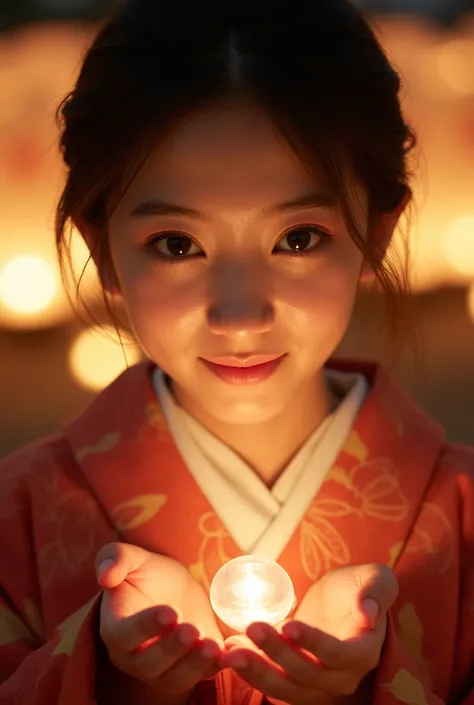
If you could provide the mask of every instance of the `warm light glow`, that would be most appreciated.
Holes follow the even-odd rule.
[[[441,48],[438,59],[438,71],[441,78],[451,90],[463,96],[474,94],[474,72],[472,68],[474,65],[474,40],[467,38],[460,37],[450,40]]]
[[[80,384],[86,388],[95,391],[102,389],[109,384],[128,367],[139,361],[141,357],[138,348],[132,344],[124,332],[122,340],[125,349],[122,349],[115,330],[110,327],[99,328],[93,327],[79,334],[74,342],[70,351],[69,360],[69,365],[73,375]]]
[[[467,309],[470,317],[473,322],[474,322],[474,285],[473,283],[467,293]]]
[[[474,275],[474,214],[456,219],[448,229],[445,242],[445,249],[446,257],[450,265],[458,272],[465,275]]]
[[[30,315],[44,311],[53,303],[59,287],[56,271],[49,262],[39,256],[29,255],[21,255],[9,259],[0,271],[0,300],[9,310],[19,315]]]
[[[284,569],[272,560],[258,556],[251,555],[239,557],[228,562],[216,573],[210,588],[210,601],[216,615],[226,624],[238,632],[244,632],[250,624],[257,621],[266,622],[273,625],[277,624],[287,617],[294,603],[294,589],[290,578]]]

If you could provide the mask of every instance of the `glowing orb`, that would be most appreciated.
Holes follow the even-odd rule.
[[[260,556],[249,555],[239,557],[230,561],[220,568],[213,579],[210,590],[210,599],[213,610],[223,622],[238,632],[244,632],[251,623],[258,621],[274,625],[286,618],[292,608],[295,596],[292,581],[284,569],[274,561]]]

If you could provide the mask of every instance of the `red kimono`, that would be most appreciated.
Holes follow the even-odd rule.
[[[180,560],[207,589],[218,567],[240,552],[184,464],[165,425],[151,383],[151,366],[147,362],[130,369],[98,396],[80,418],[66,427],[63,435],[14,453],[0,467],[0,705],[93,705],[95,692],[100,597],[94,571],[94,556],[106,542],[122,540]],[[446,444],[442,432],[381,369],[354,365],[368,377],[372,388],[338,457],[279,560],[293,580],[298,599],[328,570],[344,564],[385,563],[394,569],[400,585],[400,596],[390,615],[385,646],[376,676],[374,702],[378,705],[438,705],[442,703],[474,705],[474,451]],[[227,669],[197,693],[203,705],[241,705],[259,702],[264,698]]]

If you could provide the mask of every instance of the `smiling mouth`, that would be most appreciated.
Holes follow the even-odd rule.
[[[272,376],[286,357],[287,353],[276,355],[254,355],[230,356],[214,358],[201,358],[202,363],[221,380],[231,384],[247,385],[260,383]]]

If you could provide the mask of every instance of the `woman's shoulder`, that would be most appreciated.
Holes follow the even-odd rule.
[[[30,443],[25,446],[13,451],[0,461],[0,503],[5,504],[13,499],[12,495],[28,489],[32,483],[45,482],[46,478],[68,470],[74,461],[70,448],[64,436],[57,435],[43,438]]]

